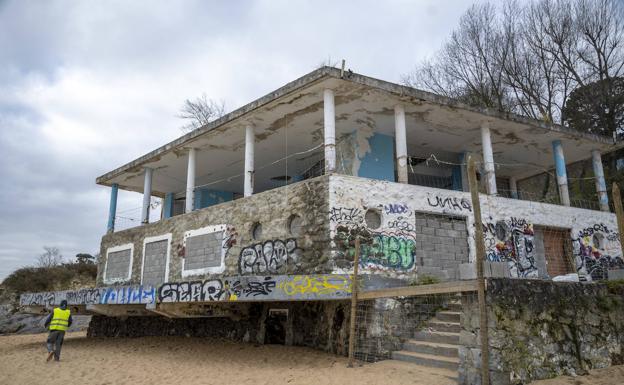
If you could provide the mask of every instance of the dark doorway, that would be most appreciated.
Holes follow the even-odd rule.
[[[269,313],[266,319],[265,324],[265,344],[277,344],[284,345],[286,338],[286,330],[288,315],[288,309],[269,309]]]

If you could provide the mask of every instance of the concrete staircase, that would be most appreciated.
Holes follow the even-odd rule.
[[[421,330],[415,333],[413,338],[406,341],[403,345],[402,350],[393,352],[391,358],[423,366],[444,369],[447,377],[457,379],[457,371],[459,364],[458,354],[460,325],[460,315],[461,305],[458,303],[451,303],[446,309],[437,312],[434,318],[428,321],[426,326]]]

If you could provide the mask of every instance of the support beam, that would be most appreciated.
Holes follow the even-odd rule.
[[[185,212],[188,213],[192,211],[194,207],[195,189],[195,180],[196,158],[196,151],[194,148],[190,148],[188,154],[187,178],[186,193]]]
[[[108,219],[107,232],[110,233],[114,232],[116,212],[116,209],[118,197],[118,184],[114,183],[111,187],[111,191],[109,209],[109,215]]]
[[[143,197],[142,210],[142,214],[141,221],[143,225],[149,223],[149,217],[151,196],[152,186],[152,179],[153,169],[148,167],[144,168],[144,182]]]
[[[244,182],[244,196],[247,197],[253,195],[254,183],[254,157],[255,137],[253,125],[249,124],[245,128],[245,159]]]
[[[600,151],[594,149],[591,154],[592,154],[592,162],[595,180],[596,189],[599,199],[600,210],[603,211],[609,212],[609,203],[604,173]]]
[[[166,220],[166,218],[170,218],[173,216],[174,200],[174,193],[166,193],[165,198],[163,210],[163,216]]]
[[[323,93],[324,101],[324,143],[325,165],[325,174],[335,173],[336,168],[336,160],[335,137],[335,114],[334,95],[333,90],[325,89]]]
[[[397,178],[399,183],[408,183],[407,154],[405,113],[403,105],[396,105],[394,110],[395,112],[395,138],[396,156]]]
[[[511,193],[511,198],[515,199],[519,199],[519,197],[517,187],[517,179],[514,177],[510,177],[509,180],[510,187]]]
[[[491,138],[489,123],[482,123],[481,130],[482,144],[482,148],[484,164],[485,178],[486,190],[488,195],[497,195],[496,179]]]
[[[560,199],[562,205],[566,206],[570,206],[570,202],[568,186],[567,174],[565,161],[562,144],[560,140],[556,140],[552,142],[554,159],[555,163],[556,173]]]

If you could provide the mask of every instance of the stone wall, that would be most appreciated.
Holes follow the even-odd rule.
[[[131,279],[123,284],[140,284],[142,279],[142,272],[152,275],[156,272],[164,277],[149,277],[151,285],[168,281],[199,280],[212,278],[217,275],[265,275],[331,272],[327,249],[329,243],[327,193],[328,177],[320,177],[292,185],[271,190],[242,199],[223,203],[142,226],[105,235],[101,243],[101,256],[107,256],[107,249],[125,245],[133,248]],[[223,255],[218,257],[219,265],[215,267],[214,260],[204,269],[198,269],[195,262],[184,270],[186,238],[216,227],[221,231]],[[145,239],[150,237],[155,240],[167,238],[170,240],[166,258],[167,276],[165,280],[162,267],[143,262]],[[97,285],[104,285],[103,276],[106,258],[101,258],[98,273]],[[297,226],[289,226],[296,217]],[[197,255],[192,255],[192,261],[197,262]]]
[[[490,351],[490,377],[493,384],[525,383],[538,379],[550,378],[561,375],[584,374],[588,369],[600,368],[624,363],[624,286],[610,288],[603,284],[561,283],[537,280],[490,279],[487,286],[488,322],[488,332]],[[461,319],[462,329],[460,339],[460,384],[480,384],[480,369],[479,314],[476,296],[470,295],[462,298],[463,313]]]

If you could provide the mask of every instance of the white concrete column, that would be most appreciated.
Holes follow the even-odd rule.
[[[145,166],[144,173],[144,186],[143,191],[142,214],[142,224],[146,224],[149,223],[149,217],[151,197],[152,185],[152,179],[153,169]]]
[[[333,173],[336,169],[336,160],[335,137],[335,112],[334,95],[333,90],[325,89],[323,93],[324,101],[324,142],[325,164],[325,174]]]
[[[396,152],[397,178],[399,183],[408,183],[407,155],[406,132],[405,113],[403,105],[396,105],[394,110],[395,112],[395,142]]]
[[[491,139],[489,123],[486,122],[482,124],[481,128],[482,146],[484,165],[485,176],[486,190],[489,195],[496,195],[497,193],[495,171]]]
[[[468,172],[467,162],[470,155],[470,152],[464,151],[460,156],[461,171],[462,179],[462,189],[465,193],[470,191],[469,185]]]
[[[253,195],[254,181],[254,151],[255,139],[254,128],[251,124],[247,124],[245,128],[245,158],[244,181],[244,196],[247,197]]]
[[[600,151],[596,150],[592,150],[592,161],[594,173],[595,180],[595,184],[597,192],[599,199],[600,210],[608,212],[609,211],[609,203],[606,184],[604,174]]]
[[[188,155],[187,178],[186,192],[185,211],[187,213],[192,212],[194,207],[195,189],[196,160],[196,150],[190,147]]]
[[[516,177],[510,177],[509,179],[511,198],[515,199],[519,199],[519,197],[517,187],[517,181]]]
[[[556,140],[552,142],[554,159],[555,161],[555,166],[557,181],[559,192],[561,204],[565,206],[570,206],[570,200],[569,193],[566,167],[564,154],[562,145],[560,140]]]

